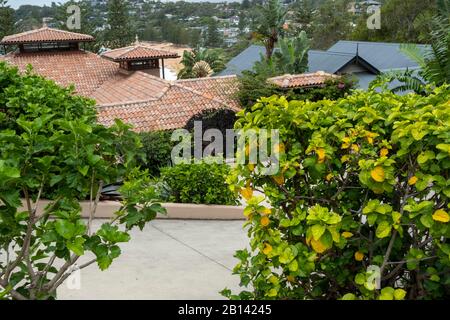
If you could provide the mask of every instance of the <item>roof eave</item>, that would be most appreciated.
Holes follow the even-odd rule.
[[[25,41],[18,41],[20,40],[14,41],[0,41],[0,45],[16,45],[25,44],[42,43],[46,43],[53,42],[51,43],[58,42],[56,43],[76,42],[92,42],[96,40],[93,38],[91,39],[72,39],[66,40],[68,39],[60,40],[45,40]]]

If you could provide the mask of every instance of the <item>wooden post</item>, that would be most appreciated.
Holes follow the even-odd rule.
[[[163,79],[165,79],[165,75],[164,64],[164,59],[160,59],[162,60],[162,73]]]

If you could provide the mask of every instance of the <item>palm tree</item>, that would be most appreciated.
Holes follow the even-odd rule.
[[[308,52],[310,47],[309,40],[305,32],[301,31],[297,37],[293,38],[283,38],[279,40],[279,50],[273,54],[274,65],[275,64],[278,72],[282,74],[290,73],[291,74],[300,74],[306,72],[308,69]]]
[[[438,0],[438,14],[434,16],[431,25],[433,31],[429,34],[429,39],[431,43],[430,50],[423,50],[416,45],[412,44],[405,44],[401,45],[400,50],[413,60],[420,66],[420,70],[416,73],[410,70],[403,72],[392,72],[384,75],[381,77],[389,82],[395,80],[399,81],[403,84],[393,89],[394,92],[411,90],[419,94],[426,94],[427,91],[425,87],[426,83],[433,84],[439,86],[450,82],[450,23],[449,19],[450,11],[450,0]]]
[[[183,56],[181,62],[183,64],[183,68],[179,71],[177,75],[178,79],[184,79],[202,77],[206,77],[211,75],[215,72],[221,71],[225,66],[225,64],[222,56],[217,50],[213,49],[198,48],[191,51],[184,51]]]
[[[276,44],[281,34],[282,36],[285,25],[286,10],[284,10],[279,0],[268,0],[265,5],[260,8],[259,16],[257,20],[257,25],[256,30],[253,34],[254,38],[262,41],[265,47],[266,51],[266,58],[269,59],[271,58]]]

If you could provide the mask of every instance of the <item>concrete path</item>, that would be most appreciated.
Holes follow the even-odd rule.
[[[236,292],[239,288],[239,277],[232,275],[232,268],[237,264],[237,259],[233,257],[235,251],[246,247],[248,242],[246,231],[242,228],[244,221],[166,220],[153,220],[142,232],[137,229],[132,232],[130,242],[121,245],[122,253],[106,271],[100,271],[95,264],[86,268],[81,271],[80,289],[69,289],[68,284],[63,284],[58,291],[58,299],[224,299],[218,292],[227,287]],[[103,221],[97,219],[94,224],[97,228]],[[81,264],[92,257],[80,261]]]

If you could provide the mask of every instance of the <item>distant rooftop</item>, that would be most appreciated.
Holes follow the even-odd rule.
[[[136,42],[134,45],[126,47],[110,50],[100,54],[104,57],[112,60],[116,62],[134,60],[152,59],[169,58],[177,58],[180,56],[176,53],[164,50],[155,49],[148,45],[142,43]]]
[[[87,42],[94,41],[94,37],[89,35],[72,32],[56,29],[50,28],[46,26],[41,28],[4,37],[0,42],[0,44],[5,45],[28,44],[34,43],[57,42]]]
[[[356,54],[358,51],[358,55],[375,67],[380,71],[385,71],[395,69],[417,68],[418,67],[417,63],[401,52],[400,48],[401,44],[399,43],[374,42],[360,41],[350,41],[340,40],[326,51],[331,52],[347,54]],[[428,50],[429,46],[427,45],[417,45],[419,49],[424,50],[422,51]]]
[[[335,78],[340,78],[333,74],[322,72],[324,71],[319,71],[314,73],[294,74],[296,75],[287,74],[280,76],[269,78],[267,81],[281,88],[287,89],[294,88],[303,88],[312,87],[325,84],[327,80]]]

